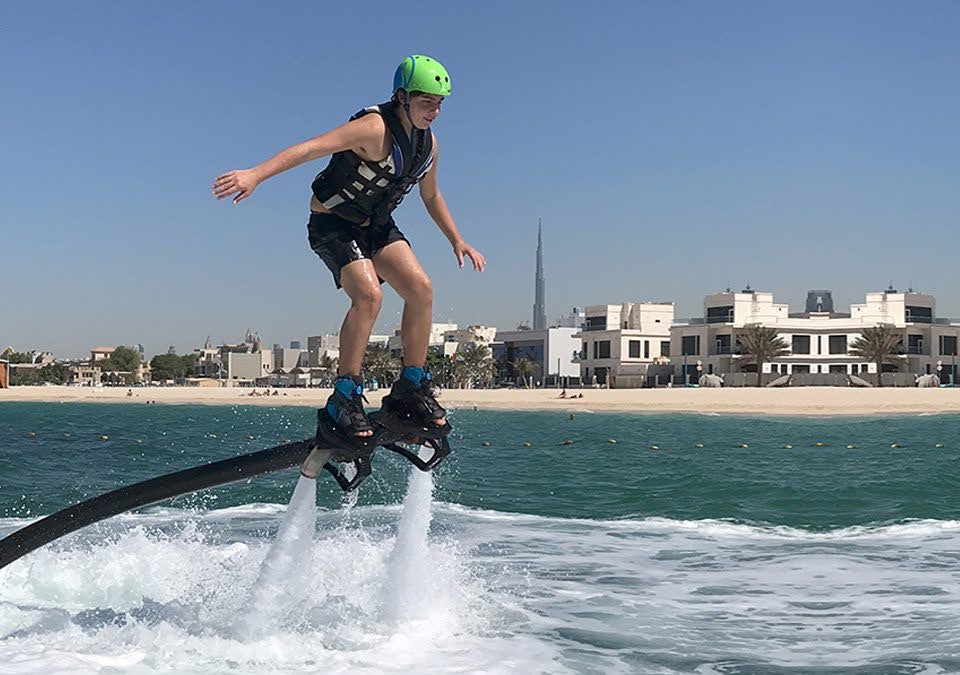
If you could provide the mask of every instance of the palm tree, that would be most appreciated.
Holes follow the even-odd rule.
[[[526,358],[522,357],[513,362],[516,373],[521,377],[525,387],[529,387],[529,376],[539,369],[539,364],[536,363]]]
[[[324,385],[328,385],[330,381],[334,380],[338,372],[338,357],[330,357],[328,354],[324,353],[321,357],[318,364],[318,369],[321,373],[324,380]]]
[[[430,371],[433,384],[438,387],[447,388],[453,386],[453,375],[454,367],[450,358],[431,349],[428,353],[426,358],[425,367]]]
[[[372,344],[367,347],[364,360],[364,370],[369,378],[376,378],[382,387],[392,385],[401,369],[400,360],[392,355],[388,347],[384,345]]]
[[[756,363],[757,369],[757,387],[762,386],[762,368],[763,364],[770,362],[777,358],[788,355],[790,350],[788,345],[777,333],[776,329],[758,324],[750,324],[745,327],[744,332],[739,335],[739,339],[744,357],[743,361],[747,363]]]
[[[478,381],[482,384],[489,385],[492,380],[495,368],[490,349],[486,345],[475,343],[467,343],[457,354],[455,371],[458,384],[466,384]]]
[[[863,329],[860,336],[851,344],[849,351],[851,355],[857,356],[875,364],[877,368],[877,385],[882,387],[882,367],[884,363],[891,363],[898,366],[898,360],[896,356],[899,352],[902,341],[902,337],[896,327],[890,324],[881,324],[874,327],[868,327]]]

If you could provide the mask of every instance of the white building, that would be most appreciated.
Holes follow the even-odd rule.
[[[577,361],[581,342],[577,339],[578,328],[558,328],[538,330],[497,331],[492,347],[493,359],[501,366],[498,378],[510,380],[517,376],[515,364],[521,359],[529,360],[533,367],[532,377],[535,381],[543,384],[556,383],[558,377],[576,381],[580,378],[580,367]]]
[[[643,387],[650,367],[666,362],[669,357],[671,326],[674,319],[674,303],[654,302],[640,302],[617,305],[600,305],[586,307],[583,330],[576,333],[575,337],[580,339],[580,370],[583,383],[607,384],[609,376],[613,376],[616,387]]]
[[[273,352],[268,350],[246,353],[232,352],[226,352],[227,378],[227,386],[255,385],[259,379],[269,378],[274,370],[273,357]]]
[[[290,348],[274,347],[273,361],[274,369],[281,368],[286,372],[298,367],[308,367],[308,350],[297,348]]]
[[[339,357],[339,335],[324,335],[320,336],[312,336],[308,337],[308,367],[315,368],[319,367],[322,358],[325,356],[332,359]]]
[[[756,372],[756,365],[742,363],[737,340],[738,332],[750,323],[773,327],[790,348],[789,354],[763,366],[763,372],[779,374],[810,373],[858,374],[876,372],[876,366],[849,353],[850,346],[859,337],[865,327],[891,324],[901,332],[903,345],[898,364],[886,366],[885,370],[923,374],[936,373],[939,364],[941,380],[946,383],[958,378],[957,348],[960,324],[936,318],[934,296],[916,292],[900,293],[891,287],[888,291],[867,293],[865,303],[852,305],[848,314],[826,311],[809,311],[790,313],[787,305],[774,303],[772,293],[752,291],[717,293],[704,298],[704,317],[673,325],[671,332],[671,361],[677,367],[681,378],[686,376],[689,382],[696,382],[700,373]],[[833,308],[829,291],[810,291],[806,309]]]
[[[473,344],[482,345],[490,348],[496,338],[497,330],[495,327],[490,327],[479,325],[469,325],[468,328],[449,330],[443,333],[443,341],[444,355],[447,356],[462,350],[466,345]]]
[[[459,326],[455,323],[432,323],[428,344],[429,347],[442,347],[445,341],[445,334],[450,331],[456,331]],[[398,327],[392,336],[385,337],[386,344],[393,355],[398,356],[402,355],[402,337],[400,329]],[[370,341],[373,342],[373,336]]]

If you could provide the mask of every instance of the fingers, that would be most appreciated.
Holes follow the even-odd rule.
[[[460,250],[459,249],[455,251],[455,252],[458,262],[459,267],[462,268],[464,264],[464,253]]]
[[[219,200],[228,197],[238,191],[238,184],[234,170],[216,178],[212,188],[213,195]]]
[[[237,175],[238,171],[231,171],[217,177],[212,187],[212,194],[219,200],[235,196],[231,203],[235,204],[251,195],[254,185],[252,188],[245,179],[241,183],[241,177]]]
[[[471,249],[468,254],[470,257],[473,264],[474,270],[478,272],[482,272],[485,267],[486,261],[483,255],[476,251]]]

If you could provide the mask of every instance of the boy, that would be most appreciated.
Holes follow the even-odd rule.
[[[311,247],[331,270],[336,286],[345,290],[352,302],[341,327],[338,377],[325,409],[336,433],[351,446],[372,435],[373,429],[363,407],[362,359],[382,301],[380,284],[386,281],[404,300],[401,328],[404,368],[382,407],[427,429],[446,426],[445,411],[433,396],[429,373],[424,368],[432,320],[432,284],[390,215],[415,184],[431,217],[450,242],[461,268],[468,256],[476,272],[485,269],[485,258],[462,239],[439,189],[437,177],[438,151],[436,138],[430,128],[451,88],[449,75],[440,63],[425,55],[408,56],[395,71],[392,100],[360,111],[343,126],[284,150],[254,168],[227,172],[216,179],[212,190],[217,199],[232,197],[234,205],[249,196],[260,182],[305,162],[332,154],[329,165],[313,180],[308,233]]]

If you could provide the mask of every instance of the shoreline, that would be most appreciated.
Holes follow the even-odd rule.
[[[778,389],[757,388],[579,389],[570,391],[583,394],[583,399],[560,399],[558,389],[507,389],[443,390],[439,398],[441,404],[450,409],[475,407],[480,410],[537,410],[575,412],[689,413],[747,416],[856,416],[960,413],[960,388],[893,388],[797,387]],[[108,387],[26,386],[0,390],[0,405],[7,401],[160,404],[296,406],[322,407],[332,390],[328,388],[306,389],[270,389],[280,393],[276,396],[250,396],[250,388],[153,387],[132,388],[133,396],[129,396],[127,387]],[[379,407],[381,399],[389,389],[366,392],[370,407]]]

